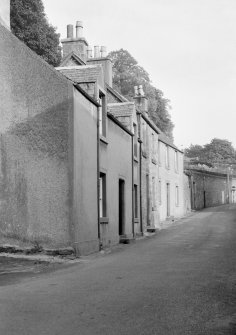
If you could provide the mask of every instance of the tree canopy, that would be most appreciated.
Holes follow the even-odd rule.
[[[11,28],[12,32],[30,48],[50,64],[54,66],[58,66],[61,60],[61,49],[59,43],[59,39],[60,35],[56,33],[56,29],[49,23],[45,14],[43,5],[42,0],[11,0]]]
[[[151,83],[149,75],[143,67],[141,67],[131,54],[127,50],[121,49],[119,50],[110,52],[108,56],[112,59],[113,63],[113,84],[116,89],[129,100],[132,100],[134,95],[134,86],[143,85],[144,91],[149,103],[148,112],[151,118],[155,123],[165,134],[171,138],[173,138],[172,132],[174,127],[169,113],[170,109],[170,101],[164,97],[164,95],[162,91],[154,87]]]
[[[211,140],[211,142],[202,146],[200,145],[190,145],[190,147],[185,149],[185,155],[190,158],[191,158],[196,161],[199,161],[205,163],[209,163],[213,165],[224,164],[236,164],[236,151],[234,147],[233,148],[232,143],[227,140],[223,139],[215,138]]]

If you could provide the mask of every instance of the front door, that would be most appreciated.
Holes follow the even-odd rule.
[[[125,210],[124,212],[125,204],[124,194],[125,190],[125,181],[121,179],[119,179],[119,235],[124,235],[125,231]]]

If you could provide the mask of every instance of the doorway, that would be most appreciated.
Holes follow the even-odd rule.
[[[119,235],[124,235],[125,231],[125,182],[123,179],[119,179]]]
[[[166,198],[167,204],[167,217],[171,216],[170,215],[170,185],[168,182],[166,185],[166,192],[167,200]]]

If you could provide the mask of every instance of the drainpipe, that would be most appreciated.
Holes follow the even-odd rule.
[[[132,136],[132,146],[131,151],[132,167],[132,232],[134,238],[134,147],[133,149],[134,143],[134,136]]]
[[[143,228],[142,211],[142,141],[140,140],[139,143],[140,144],[139,147],[139,175],[140,193],[140,231],[142,235],[143,233]],[[138,118],[138,124],[139,130],[138,128],[139,134],[138,132],[139,139],[142,139],[141,138],[141,116],[139,113]]]
[[[229,178],[230,169],[231,168],[227,167],[227,202],[229,205],[230,201],[230,176]]]
[[[100,190],[100,128],[99,130],[100,125],[99,124],[98,109],[102,107],[97,107],[97,207],[98,219],[97,217],[98,225],[98,232],[99,246],[99,250],[101,250],[101,242],[100,225],[100,208],[99,204]]]

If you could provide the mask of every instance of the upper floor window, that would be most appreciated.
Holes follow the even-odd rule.
[[[155,155],[155,136],[153,132],[152,135],[152,155]]]
[[[137,125],[135,124],[133,124],[134,134],[134,156],[137,157],[138,155],[138,138],[137,129]]]
[[[99,102],[101,106],[100,108],[99,106],[99,132],[100,136],[106,137],[106,101],[105,96],[100,90],[99,95]]]
[[[165,160],[166,168],[169,168],[170,167],[169,156],[169,147],[167,144],[165,147]]]
[[[161,152],[160,147],[161,145],[159,141],[158,142],[158,162],[160,166],[161,164]]]
[[[142,143],[143,152],[146,152],[147,147],[146,132],[146,128],[145,123],[142,123],[142,139],[143,145]]]
[[[175,151],[175,160],[174,158],[175,166],[175,171],[178,172],[179,171],[178,158],[178,153],[179,152]]]

